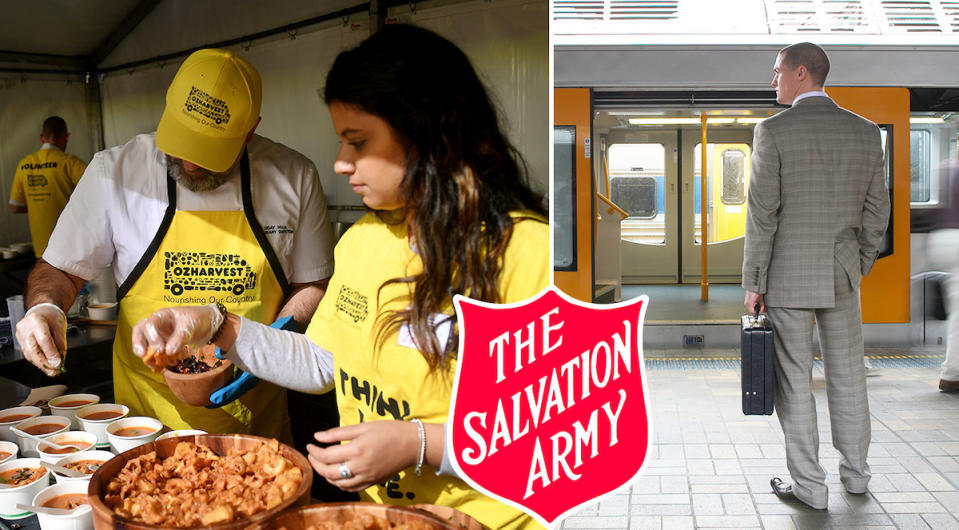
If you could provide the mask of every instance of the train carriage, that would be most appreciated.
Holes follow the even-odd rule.
[[[881,259],[863,283],[862,294],[868,342],[891,344],[920,343],[939,330],[923,310],[926,223],[930,211],[944,205],[939,186],[940,171],[956,157],[959,72],[953,66],[959,38],[941,2],[923,2],[937,9],[893,12],[889,2],[849,2],[845,8],[829,9],[825,2],[790,3],[771,0],[724,2],[632,2],[630,10],[615,0],[592,2],[554,1],[554,128],[567,132],[554,136],[555,276],[557,285],[585,300],[614,300],[621,286],[702,284],[705,299],[708,287],[740,283],[750,155],[755,124],[781,110],[769,85],[776,53],[785,45],[806,40],[823,45],[833,64],[825,89],[838,104],[879,124],[882,132],[887,182],[893,209]],[[700,174],[705,159],[706,179]]]

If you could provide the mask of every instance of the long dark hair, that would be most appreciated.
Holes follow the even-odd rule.
[[[455,293],[494,303],[499,302],[497,283],[504,254],[514,223],[526,217],[544,221],[546,213],[541,198],[529,188],[524,160],[501,132],[497,115],[484,87],[465,54],[449,41],[430,31],[413,26],[397,24],[385,26],[355,48],[339,54],[327,77],[324,97],[327,104],[335,102],[353,106],[386,121],[408,148],[406,171],[400,191],[407,208],[402,220],[409,221],[410,238],[423,263],[423,272],[414,276],[395,278],[385,283],[411,283],[412,299],[406,309],[386,313],[379,324],[378,338],[381,345],[388,333],[408,323],[418,347],[433,371],[446,365],[455,354],[457,343],[455,331],[446,345],[438,342],[430,316],[444,311]]]

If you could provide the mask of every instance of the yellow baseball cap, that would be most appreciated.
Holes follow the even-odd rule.
[[[261,80],[257,71],[249,62],[229,51],[218,49],[203,49],[193,53],[183,62],[167,91],[166,106],[158,126],[156,137],[157,147],[166,154],[179,158],[215,172],[222,172],[230,168],[239,155],[247,135],[258,121],[261,103]]]

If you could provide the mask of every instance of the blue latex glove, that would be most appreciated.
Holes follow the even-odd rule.
[[[259,380],[256,376],[237,369],[233,381],[227,385],[213,392],[210,396],[210,400],[211,404],[205,407],[211,409],[221,407],[239,398],[258,384]],[[276,320],[270,327],[290,331],[296,331],[296,323],[290,315]],[[214,353],[219,360],[225,358],[219,347]]]

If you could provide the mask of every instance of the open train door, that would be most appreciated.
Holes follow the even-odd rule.
[[[887,185],[889,189],[892,208],[889,225],[880,258],[868,276],[863,279],[861,290],[862,314],[864,323],[908,323],[910,318],[910,173],[909,128],[910,108],[909,91],[905,88],[873,87],[827,87],[826,92],[839,106],[856,113],[880,125],[885,146]]]
[[[571,296],[586,302],[593,302],[593,187],[590,162],[591,154],[591,96],[589,88],[556,88],[554,92],[554,166],[552,186],[553,200],[553,220],[554,282],[556,286]]]

